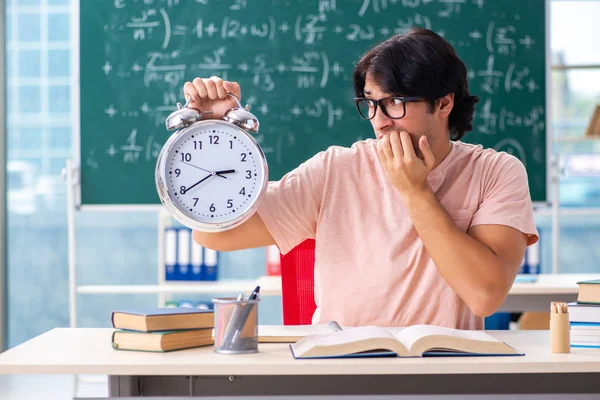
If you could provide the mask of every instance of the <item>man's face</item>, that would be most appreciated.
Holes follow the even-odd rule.
[[[375,115],[370,121],[372,125],[377,139],[380,139],[391,132],[396,131],[400,132],[404,130],[409,133],[417,156],[422,156],[418,146],[420,136],[426,135],[431,147],[436,137],[435,120],[433,114],[428,112],[428,103],[425,101],[405,102],[406,112],[403,118],[399,119],[393,119],[385,115],[379,106]],[[367,73],[364,90],[365,97],[376,100],[398,94],[387,93],[383,91],[371,77]]]

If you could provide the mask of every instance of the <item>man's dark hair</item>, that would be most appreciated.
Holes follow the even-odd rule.
[[[454,105],[449,117],[450,140],[460,140],[466,132],[472,130],[472,126],[475,104],[479,101],[478,97],[470,95],[468,88],[466,67],[451,45],[440,36],[432,31],[424,28],[413,28],[407,33],[393,36],[375,47],[363,55],[356,65],[353,76],[356,97],[364,97],[364,87],[367,74],[371,76],[383,91],[396,95],[425,97],[430,106],[430,112],[433,112],[436,101],[447,94],[454,93]]]

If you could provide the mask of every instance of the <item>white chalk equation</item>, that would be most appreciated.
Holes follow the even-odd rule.
[[[415,8],[427,6],[431,9],[429,11],[441,18],[451,18],[460,16],[462,7],[469,3],[473,4],[479,9],[483,8],[484,4],[487,0],[362,0],[358,15],[362,17],[370,11],[377,15],[388,11],[393,12],[393,9],[406,8]]]
[[[119,160],[126,164],[136,164],[143,160],[147,162],[156,160],[159,154],[163,144],[166,139],[166,135],[162,138],[162,142],[155,139],[153,133],[143,140],[139,140],[138,131],[135,128],[129,132],[123,142],[119,143],[110,142],[104,152],[111,160]]]
[[[236,62],[229,57],[227,47],[221,46],[198,57],[198,63],[186,64],[180,52],[176,51],[168,52],[148,52],[145,62],[135,61],[128,65],[121,65],[118,69],[114,69],[111,60],[106,60],[101,68],[107,78],[128,80],[139,75],[143,76],[143,85],[147,88],[180,88],[183,84],[187,73],[191,73],[197,76],[219,76],[226,80],[230,71],[234,71],[236,76],[250,76],[254,86],[268,92],[275,90],[277,77],[294,74],[297,89],[302,89],[318,87],[323,88],[327,87],[330,77],[339,78],[347,75],[347,68],[339,61],[331,60],[326,51],[308,51],[293,53],[286,59],[280,59],[274,62],[269,61],[267,54],[257,54],[240,62]]]
[[[350,2],[331,0],[271,0],[266,7],[257,0],[109,0],[106,18],[94,21],[94,32],[88,32],[87,37],[103,37],[96,43],[105,53],[83,68],[95,69],[96,84],[106,89],[94,102],[98,114],[112,128],[93,153],[83,152],[96,167],[107,160],[127,164],[153,163],[168,134],[164,122],[183,100],[183,84],[196,78],[214,76],[241,83],[242,100],[261,121],[261,131],[257,138],[263,149],[277,165],[289,163],[289,152],[298,151],[303,134],[348,132],[355,129],[359,118],[353,103],[352,73],[357,58],[376,43],[417,26],[434,30],[452,44],[466,64],[470,91],[482,98],[476,109],[473,132],[519,156],[526,150],[505,138],[530,136],[535,143],[542,143],[546,127],[544,62],[545,44],[530,10],[512,9],[508,3],[489,0],[358,0]],[[347,137],[361,137],[356,131]],[[531,163],[536,161],[527,153]]]
[[[504,55],[515,55],[518,47],[520,47],[525,50],[530,50],[536,43],[529,34],[523,33],[519,34],[515,26],[510,24],[506,25],[498,25],[493,21],[488,24],[488,28],[486,34],[486,47],[489,53]],[[519,21],[520,17],[517,13],[514,18]]]
[[[485,135],[495,135],[499,133],[517,129],[521,130],[526,129],[532,136],[537,137],[545,130],[545,108],[541,105],[530,106],[523,111],[517,112],[511,110],[506,106],[502,106],[497,111],[493,109],[493,101],[488,98],[484,102],[479,108],[475,115],[476,121],[474,125],[476,131]]]
[[[531,93],[538,91],[540,87],[537,81],[533,76],[529,66],[520,64],[512,60],[505,69],[495,67],[496,57],[491,53],[487,58],[485,69],[469,72],[469,78],[475,80],[478,84],[480,89],[488,94],[496,94],[500,92],[509,93],[514,92],[525,91]]]
[[[343,109],[339,106],[335,106],[331,100],[322,97],[304,106],[294,105],[289,111],[290,114],[297,118],[305,117],[317,119],[323,118],[326,123],[327,128],[333,128],[336,121],[342,121],[343,113]]]
[[[274,41],[281,38],[292,38],[303,44],[312,44],[323,41],[329,37],[353,42],[360,41],[370,41],[378,37],[385,37],[395,34],[407,32],[410,28],[416,25],[431,29],[433,25],[430,18],[419,13],[398,18],[393,25],[353,23],[329,25],[327,14],[303,14],[296,16],[294,20],[283,20],[277,21],[274,16],[266,16],[264,20],[248,22],[228,16],[224,16],[218,20],[197,19],[191,24],[172,24],[168,11],[162,8],[158,9],[143,10],[139,16],[133,17],[122,24],[104,24],[104,32],[125,32],[126,37],[136,41],[160,41],[163,50],[168,48],[174,38],[190,37],[197,40],[218,38],[225,41],[236,41],[247,38],[257,40]]]

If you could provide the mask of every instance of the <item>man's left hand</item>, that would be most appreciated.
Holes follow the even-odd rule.
[[[394,131],[380,139],[377,144],[377,153],[391,183],[400,193],[406,199],[415,194],[425,191],[429,188],[427,180],[427,176],[433,168],[435,161],[432,151],[425,136],[421,136],[418,143],[420,151],[423,155],[423,159],[419,158],[415,153],[410,136],[405,130],[399,133]]]

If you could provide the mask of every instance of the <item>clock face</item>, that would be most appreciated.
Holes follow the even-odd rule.
[[[193,126],[174,141],[165,157],[164,170],[166,189],[171,200],[182,213],[196,221],[209,224],[218,224],[228,222],[239,218],[248,212],[259,198],[266,180],[266,163],[262,152],[254,140],[239,129],[226,123],[214,121],[207,121]]]

